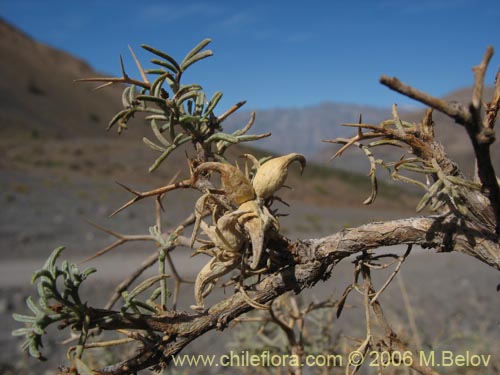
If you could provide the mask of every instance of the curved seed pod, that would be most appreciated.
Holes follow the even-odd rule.
[[[196,241],[196,237],[199,229],[203,213],[206,207],[205,206],[207,200],[210,196],[209,192],[201,197],[200,197],[195,204],[194,210],[195,216],[195,221],[193,226],[193,230],[190,241],[190,246],[192,249],[195,241]]]
[[[306,164],[305,156],[297,153],[293,153],[283,156],[274,158],[264,163],[257,171],[252,183],[255,191],[258,197],[264,199],[268,199],[278,190],[283,186],[288,174],[288,166],[294,161],[298,161],[301,166],[301,174]]]
[[[204,266],[197,276],[195,283],[194,290],[196,305],[190,307],[200,312],[204,310],[204,304],[203,299],[208,295],[219,278],[234,269],[239,265],[238,259],[233,259],[226,262],[219,262],[216,258],[212,258],[212,260]]]
[[[203,172],[212,171],[220,172],[223,188],[230,202],[239,207],[243,203],[255,198],[255,192],[247,177],[237,168],[231,165],[217,162],[205,162],[198,167],[194,172],[194,176],[196,176]]]
[[[221,217],[217,222],[217,226],[210,226],[202,220],[200,221],[200,225],[205,234],[207,235],[217,248],[223,251],[231,253],[238,253],[243,245],[245,237],[244,236],[237,227],[239,217],[249,213],[249,211],[236,210]]]
[[[256,269],[260,262],[265,246],[265,237],[267,232],[275,222],[275,220],[269,212],[266,207],[263,207],[255,200],[254,200],[243,203],[240,207],[238,211],[247,211],[250,213],[244,214],[240,217],[239,222],[242,223],[245,230],[248,234],[250,238],[252,246],[252,262],[250,266],[251,269]]]

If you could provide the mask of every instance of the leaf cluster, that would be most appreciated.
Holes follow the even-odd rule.
[[[258,140],[271,134],[246,135],[253,123],[253,116],[246,126],[231,133],[224,133],[221,123],[231,114],[246,103],[239,102],[220,116],[215,115],[215,110],[223,95],[219,90],[209,98],[200,84],[184,84],[182,78],[187,69],[197,62],[213,55],[213,51],[204,49],[212,41],[206,38],[196,46],[179,62],[168,54],[149,45],[142,45],[142,48],[155,56],[150,62],[155,66],[150,69],[144,70],[131,49],[131,51],[142,77],[142,81],[128,77],[121,60],[122,77],[114,78],[87,78],[78,81],[90,81],[105,82],[99,88],[105,87],[116,83],[124,83],[128,86],[122,92],[122,109],[109,121],[108,130],[116,125],[119,133],[126,128],[129,121],[137,113],[144,113],[156,140],[144,137],[143,142],[152,149],[160,153],[148,170],[152,173],[175,150],[181,145],[191,142],[197,151],[201,148],[205,157],[212,157],[219,160],[225,160],[224,153],[228,147],[237,143]]]
[[[81,301],[79,289],[83,281],[96,270],[92,268],[80,272],[75,264],[71,264],[67,261],[63,261],[61,268],[57,267],[56,261],[65,247],[58,247],[52,253],[42,268],[33,274],[32,283],[38,281],[37,288],[39,298],[36,303],[31,296],[27,298],[26,303],[33,315],[14,314],[13,318],[17,321],[26,323],[26,327],[15,330],[12,335],[19,336],[25,336],[25,340],[22,346],[32,356],[41,360],[45,360],[40,351],[43,346],[42,339],[47,327],[55,323],[60,323],[60,328],[70,326],[80,331],[80,354],[83,349],[83,345],[86,339],[86,321],[88,321],[87,308],[86,304]]]
[[[425,191],[416,208],[417,213],[428,207],[431,211],[439,211],[447,208],[466,216],[469,212],[468,192],[473,191],[480,191],[480,184],[465,178],[461,173],[457,165],[447,158],[441,145],[434,140],[434,133],[432,119],[432,111],[428,112],[420,124],[410,123],[399,118],[396,104],[393,108],[393,118],[383,121],[377,125],[363,123],[361,117],[359,123],[348,123],[343,125],[357,128],[357,134],[350,139],[340,138],[324,141],[343,145],[331,159],[341,156],[344,151],[352,146],[356,146],[362,150],[370,164],[369,176],[371,183],[371,195],[362,203],[369,204],[374,202],[378,193],[377,168],[381,167],[387,171],[393,180],[407,183],[417,186]],[[374,149],[381,146],[397,147],[405,152],[398,161],[389,161],[375,158]]]

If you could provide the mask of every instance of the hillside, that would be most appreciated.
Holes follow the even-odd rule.
[[[140,132],[147,132],[140,119],[135,119],[124,135],[118,136],[104,132],[106,124],[121,107],[121,87],[113,87],[93,92],[94,84],[74,84],[74,79],[99,75],[87,64],[79,59],[35,41],[12,26],[0,20],[0,46],[5,52],[1,61],[0,98],[0,118],[3,148],[1,152],[3,163],[17,169],[42,171],[46,170],[116,179],[124,182],[138,180],[143,183],[158,184],[170,178],[176,171],[165,168],[150,176],[143,172],[158,155],[140,142]],[[353,105],[325,103],[313,108],[269,111],[260,111],[253,132],[274,131],[270,142],[259,145],[274,154],[296,151],[307,153],[311,144],[327,136],[337,121],[347,121],[362,112],[370,119],[375,120],[381,116],[382,110]],[[343,172],[333,172],[325,167],[313,167],[308,170],[321,170],[321,174],[307,171],[304,179],[297,181],[298,188],[293,192],[284,192],[285,197],[300,200],[305,203],[350,205],[363,200],[359,195],[366,195],[369,189],[367,179],[357,176],[350,176]],[[241,125],[246,122],[248,113],[236,113],[229,126]],[[171,165],[184,165],[184,152],[179,151],[171,155]],[[247,150],[239,146],[232,151],[234,159]],[[399,207],[387,199],[385,203],[391,206]]]
[[[119,87],[92,92],[93,86],[88,84],[75,84],[73,80],[97,74],[87,63],[64,52],[51,48],[32,39],[21,31],[8,24],[0,19],[0,47],[2,51],[0,61],[0,132],[4,136],[35,136],[69,138],[100,135],[111,117],[121,106]]]

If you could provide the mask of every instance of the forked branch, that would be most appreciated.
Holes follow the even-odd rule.
[[[495,217],[495,231],[498,238],[500,238],[500,189],[491,158],[490,146],[495,140],[495,134],[492,129],[496,119],[500,102],[500,91],[498,78],[496,84],[492,101],[486,105],[486,116],[483,121],[483,96],[484,80],[487,68],[493,54],[493,47],[488,47],[480,64],[473,68],[474,74],[474,83],[471,101],[468,106],[455,102],[450,102],[433,97],[401,82],[396,78],[383,76],[379,79],[381,83],[396,91],[427,105],[447,115],[466,128],[476,156],[476,162],[477,176],[481,182],[483,191],[489,201]]]

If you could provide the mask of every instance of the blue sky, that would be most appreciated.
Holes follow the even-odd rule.
[[[227,107],[237,101],[247,99],[247,108],[299,107],[332,101],[388,106],[395,102],[410,105],[414,103],[380,85],[377,80],[381,74],[395,75],[404,81],[438,96],[468,85],[472,82],[471,67],[480,61],[487,45],[493,45],[499,51],[493,58],[488,78],[493,83],[494,74],[500,62],[500,3],[496,0],[464,0],[296,1],[166,1],[152,0],[140,5],[140,1],[78,1],[0,0],[0,16],[37,39],[82,58],[99,71],[117,75],[119,71],[119,55],[123,53],[130,75],[137,72],[129,57],[127,45],[131,45],[144,61],[150,56],[140,50],[139,44],[146,43],[164,50],[180,60],[190,48],[206,37],[212,38],[211,48],[215,55],[194,67],[191,73],[186,75],[187,81],[201,83],[209,95],[218,89],[224,92],[223,106]]]

